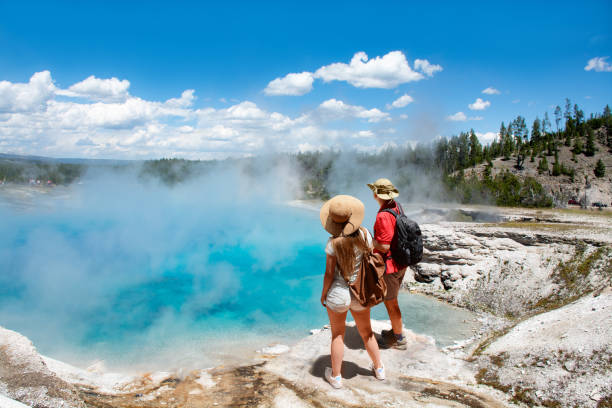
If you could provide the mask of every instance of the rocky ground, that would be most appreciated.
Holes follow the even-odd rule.
[[[595,407],[612,407],[612,302],[612,213],[603,211],[530,210],[475,208],[455,210],[430,208],[422,217],[436,222],[422,224],[426,249],[423,262],[411,271],[405,282],[406,289],[431,295],[480,313],[482,326],[472,339],[440,350],[430,338],[406,331],[410,344],[407,351],[383,350],[382,355],[387,368],[388,381],[376,381],[369,368],[369,360],[354,326],[347,328],[345,362],[343,366],[344,389],[334,390],[323,379],[324,368],[329,365],[329,330],[318,330],[291,348],[278,347],[265,350],[254,364],[178,373],[149,373],[136,376],[128,376],[99,372],[96,367],[84,371],[38,355],[29,340],[14,332],[0,328],[0,394],[36,407],[200,407],[204,406],[307,407],[494,407],[498,406]],[[376,332],[389,327],[389,323],[374,321],[373,326]],[[461,222],[443,221],[458,218]]]

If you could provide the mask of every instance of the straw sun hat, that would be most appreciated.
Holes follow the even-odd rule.
[[[320,218],[323,228],[334,236],[345,235],[349,235],[358,229],[362,222],[364,217],[365,208],[363,203],[357,198],[347,195],[338,195],[325,202],[320,211]]]
[[[378,197],[384,200],[389,200],[395,198],[399,196],[399,192],[391,182],[391,181],[385,178],[380,178],[373,183],[367,185]]]

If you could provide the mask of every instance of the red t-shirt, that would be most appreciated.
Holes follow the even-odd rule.
[[[385,209],[390,209],[399,214],[399,209],[397,204],[394,200],[382,205],[378,212],[374,226],[374,239],[384,245],[390,245],[394,235],[396,219],[393,215],[387,212],[381,212]],[[390,249],[386,254],[382,253],[386,261],[386,273],[394,273],[401,270],[391,257]]]

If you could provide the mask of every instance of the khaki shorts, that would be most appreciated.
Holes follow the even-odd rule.
[[[386,295],[384,299],[385,301],[397,299],[399,291],[407,268],[403,269],[398,271],[394,273],[384,275],[384,279],[387,286],[387,291]]]

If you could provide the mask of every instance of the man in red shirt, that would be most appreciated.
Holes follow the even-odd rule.
[[[386,262],[386,272],[384,277],[387,287],[387,292],[384,303],[391,321],[392,329],[393,333],[383,330],[383,339],[392,333],[396,340],[392,343],[394,348],[404,350],[406,349],[406,340],[403,335],[402,317],[397,298],[402,281],[406,271],[406,267],[400,268],[395,262],[391,255],[390,249],[395,230],[396,219],[392,213],[382,211],[386,209],[390,209],[399,214],[400,210],[398,205],[393,198],[399,197],[399,192],[388,179],[382,178],[367,186],[373,191],[374,198],[380,206],[376,219],[374,227],[374,238],[373,242],[375,251],[381,253]]]

